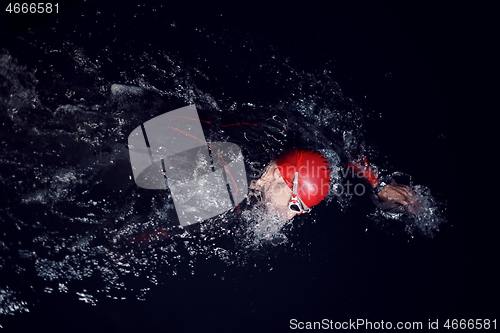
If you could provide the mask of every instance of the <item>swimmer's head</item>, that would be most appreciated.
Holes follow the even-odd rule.
[[[330,186],[330,171],[328,163],[325,157],[318,152],[311,150],[305,150],[293,149],[280,156],[276,161],[272,161],[264,174],[255,184],[255,188],[259,188],[263,192],[269,207],[280,211],[290,219],[296,215],[305,212],[322,201],[327,196]]]

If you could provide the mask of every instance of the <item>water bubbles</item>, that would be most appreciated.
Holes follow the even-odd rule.
[[[263,245],[272,245],[274,246],[286,243],[288,240],[284,232],[284,227],[292,223],[287,217],[285,212],[280,211],[276,209],[266,208],[266,202],[261,202],[242,212],[242,217],[244,221],[245,228],[240,241],[246,248],[253,250],[260,248]]]
[[[77,296],[78,296],[78,300],[82,301],[93,306],[96,306],[98,301],[95,299],[93,295],[84,293],[85,292],[76,292]]]
[[[58,291],[62,293],[67,293],[69,289],[68,288],[65,284],[61,283],[59,283],[58,286]]]
[[[406,229],[410,234],[417,231],[429,237],[433,237],[435,233],[439,230],[440,225],[445,222],[445,218],[443,217],[436,201],[431,194],[429,189],[426,186],[416,185],[411,188],[416,194],[416,199],[419,203],[419,206],[415,208],[414,213],[410,217],[406,219],[407,223]]]
[[[8,287],[6,288],[0,288],[0,315],[12,315],[21,312],[30,312],[27,306],[27,302],[18,299],[17,294]]]

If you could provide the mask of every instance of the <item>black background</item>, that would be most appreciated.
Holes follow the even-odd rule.
[[[145,43],[161,44],[187,61],[197,62],[199,55],[213,61],[213,69],[224,92],[243,100],[251,100],[266,93],[257,86],[243,86],[224,73],[219,57],[225,57],[224,48],[208,45],[192,31],[195,27],[224,37],[229,46],[242,40],[263,40],[303,70],[329,70],[344,92],[364,108],[383,115],[367,122],[369,138],[375,140],[381,152],[403,171],[412,174],[416,182],[429,186],[439,201],[446,203],[446,223],[435,239],[412,238],[402,233],[392,235],[373,226],[361,213],[351,212],[347,216],[317,209],[319,222],[303,229],[302,242],[308,243],[311,255],[302,257],[281,255],[262,266],[241,268],[227,267],[224,280],[212,276],[221,267],[209,267],[193,277],[167,278],[147,295],[146,301],[120,301],[103,299],[94,307],[77,300],[76,294],[40,294],[39,304],[29,312],[0,320],[5,332],[31,332],[35,330],[113,332],[197,332],[204,331],[279,332],[288,330],[290,319],[312,321],[327,318],[337,321],[362,318],[374,321],[423,321],[425,326],[428,320],[493,318],[498,315],[497,261],[498,248],[495,244],[493,228],[496,218],[484,213],[491,211],[486,204],[477,205],[475,199],[483,200],[485,193],[477,189],[491,179],[489,166],[494,162],[496,150],[486,150],[486,124],[493,116],[494,104],[488,104],[493,93],[492,76],[495,46],[498,41],[498,23],[492,1],[479,4],[426,5],[414,3],[299,4],[261,5],[246,3],[225,7],[191,4],[184,7],[166,5],[149,17],[136,7],[137,3],[96,3],[78,2],[69,13],[61,15],[58,33],[82,46],[90,53],[113,38],[117,44],[126,40],[141,40]],[[26,30],[11,32],[24,26],[4,20],[5,42]],[[73,26],[78,23],[78,33],[61,31],[64,26]],[[51,22],[31,28],[44,31]],[[230,63],[233,69],[244,66],[244,57],[240,64]],[[117,21],[118,28],[103,28]],[[178,29],[169,29],[171,22],[176,22]],[[217,96],[219,87],[213,87],[212,93]],[[8,50],[18,55],[23,50]]]

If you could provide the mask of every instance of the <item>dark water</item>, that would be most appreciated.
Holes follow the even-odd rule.
[[[82,2],[59,19],[25,30],[3,34],[1,60],[2,80],[1,175],[2,179],[0,321],[5,331],[26,332],[48,327],[53,331],[160,331],[171,332],[220,331],[285,332],[292,317],[302,321],[365,319],[376,321],[423,321],[451,318],[493,318],[493,309],[487,305],[493,296],[493,246],[484,235],[491,226],[469,217],[461,179],[469,177],[462,168],[465,124],[455,111],[467,105],[457,100],[471,74],[466,66],[453,70],[463,57],[454,19],[442,24],[437,13],[412,12],[397,7],[277,7],[235,9],[183,8],[147,3],[105,4]],[[402,171],[412,175],[414,182],[431,191],[423,213],[411,222],[381,214],[365,198],[329,196],[327,202],[288,223],[254,210],[244,216],[238,229],[224,228],[231,216],[203,225],[201,232],[178,233],[172,238],[135,242],[141,234],[150,235],[169,226],[171,200],[166,193],[141,191],[130,182],[125,142],[130,131],[152,117],[188,104],[196,104],[202,117],[222,123],[263,120],[275,116],[286,120],[291,130],[285,135],[271,125],[264,134],[247,130],[254,140],[245,143],[247,161],[268,159],[293,146],[319,149],[329,158],[340,182],[339,132],[344,141],[340,149],[354,150],[372,157],[384,172]],[[209,138],[229,141],[237,132],[214,127]],[[111,94],[112,83],[132,87],[127,94]],[[423,14],[429,25],[419,19]]]

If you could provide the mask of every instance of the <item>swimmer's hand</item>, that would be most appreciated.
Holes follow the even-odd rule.
[[[420,203],[416,196],[415,192],[411,188],[407,186],[395,183],[393,183],[383,187],[377,194],[379,202],[384,203],[391,203],[402,208],[407,211],[411,213],[415,214],[417,209],[420,205]]]

